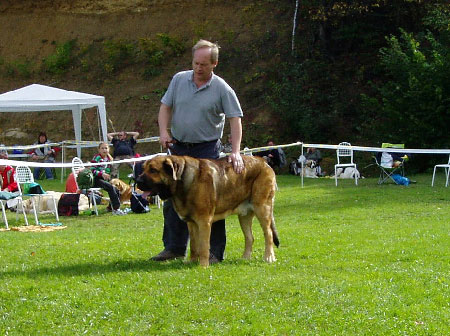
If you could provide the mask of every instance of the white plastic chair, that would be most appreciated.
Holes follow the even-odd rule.
[[[18,166],[16,169],[16,179],[18,186],[19,191],[22,201],[24,197],[30,197],[32,205],[34,217],[35,219],[36,225],[39,225],[38,214],[39,210],[39,206],[36,208],[34,201],[35,197],[40,198],[45,195],[46,196],[50,196],[53,202],[53,212],[55,216],[57,221],[59,221],[59,218],[56,201],[53,195],[45,193],[43,194],[32,194],[24,192],[23,185],[26,184],[34,183],[34,178],[32,173],[29,167],[25,166]],[[23,206],[23,201],[21,203],[21,209],[25,216],[25,210]],[[19,211],[19,207],[15,217],[17,218],[17,214]]]
[[[337,163],[335,166],[335,182],[336,186],[338,185],[337,178],[337,169],[340,168],[346,169],[344,168],[352,167],[356,170],[357,169],[357,165],[353,162],[353,149],[351,148],[351,144],[347,142],[342,142],[338,144],[337,153]],[[358,182],[358,178],[357,174],[354,174],[355,183],[357,186]],[[347,163],[342,163],[342,161],[347,161],[351,161]]]
[[[23,209],[23,205],[22,203],[23,201],[20,189],[19,190],[19,196],[11,199],[19,201],[18,202],[17,209],[22,209],[22,211],[24,215],[25,222],[28,227],[28,221],[25,210],[24,212]],[[7,230],[9,228],[8,222],[6,214],[6,209],[5,204],[7,204],[7,200],[0,200],[0,204],[2,209],[2,216]],[[16,211],[16,218],[17,220],[17,215],[18,211]]]
[[[432,184],[430,185],[434,186],[434,182],[435,178],[436,168],[444,168],[445,170],[446,178],[446,182],[445,186],[448,187],[450,174],[450,156],[449,154],[449,159],[447,164],[439,164],[434,166],[433,174],[432,179]]]
[[[76,183],[77,177],[79,172],[85,169],[85,167],[81,159],[75,156],[72,160],[72,172]],[[90,204],[93,204],[94,209],[97,216],[98,216],[98,210],[95,197],[95,192],[101,192],[101,188],[90,188],[86,190],[88,198],[89,196]],[[78,183],[77,185],[77,189],[78,187]]]

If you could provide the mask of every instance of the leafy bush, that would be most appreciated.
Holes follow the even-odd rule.
[[[143,56],[143,60],[146,64],[144,70],[143,77],[146,79],[159,75],[162,71],[163,63],[169,61],[171,57],[178,57],[184,52],[185,48],[183,44],[178,39],[166,34],[161,33],[156,35],[158,39],[141,38],[139,41],[139,47]]]
[[[104,68],[108,73],[112,73],[126,67],[128,65],[134,63],[136,52],[136,47],[134,43],[123,40],[108,40],[103,42],[103,50],[106,56],[106,60],[104,64]]]
[[[72,55],[74,48],[76,44],[76,40],[71,40],[64,43],[57,45],[56,48],[55,53],[50,55],[46,58],[44,60],[43,64],[46,71],[52,74],[60,74],[64,73],[68,70],[74,59],[73,55]]]
[[[12,77],[19,76],[23,78],[29,78],[32,76],[33,72],[34,64],[31,60],[26,59],[24,60],[19,60],[13,61],[10,63],[5,63],[4,66],[7,77],[8,76]]]
[[[296,63],[292,62],[282,64],[278,70],[281,75],[270,82],[270,91],[266,98],[284,122],[285,127],[284,132],[287,137],[291,139],[306,141],[325,142],[333,138],[333,136],[339,129],[339,120],[341,116],[339,110],[343,109],[339,104],[338,92],[334,85],[330,82],[331,75],[325,63],[319,60]]]
[[[386,141],[407,143],[407,147],[448,147],[448,126],[450,122],[450,74],[448,70],[450,66],[450,47],[449,43],[450,31],[450,13],[432,11],[425,21],[434,24],[429,26],[434,30],[413,34],[401,29],[399,37],[393,36],[387,37],[388,46],[380,50],[380,65],[387,79],[375,84],[376,94],[363,95],[363,105],[374,120],[368,127]]]

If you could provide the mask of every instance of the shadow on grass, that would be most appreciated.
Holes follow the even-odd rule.
[[[64,265],[52,267],[43,267],[25,270],[13,270],[5,272],[0,272],[0,278],[7,277],[19,277],[24,276],[34,278],[45,277],[51,275],[72,277],[75,276],[91,275],[121,272],[161,272],[195,268],[200,267],[197,263],[187,263],[181,260],[170,261],[166,262],[156,262],[145,259],[138,259],[134,260],[119,260],[110,262],[105,264],[100,262],[96,263],[83,263],[72,265]]]

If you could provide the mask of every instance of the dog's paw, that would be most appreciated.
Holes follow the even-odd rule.
[[[274,254],[268,254],[270,255],[266,255],[264,258],[264,262],[265,261],[269,263],[275,262],[276,260],[276,258]]]

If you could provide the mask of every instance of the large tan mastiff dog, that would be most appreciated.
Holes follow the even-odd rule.
[[[211,224],[232,214],[238,214],[241,227],[245,237],[245,249],[242,258],[250,259],[254,240],[252,232],[252,219],[256,215],[264,232],[265,240],[265,247],[264,260],[268,262],[275,262],[274,243],[278,248],[279,242],[273,216],[274,199],[276,184],[275,173],[263,159],[258,157],[243,156],[245,168],[241,174],[237,174],[226,158],[217,160],[203,159],[198,159],[186,156],[157,156],[145,162],[143,174],[137,179],[138,185],[141,190],[156,193],[163,199],[171,198],[175,209],[181,219],[187,222],[190,236],[190,261],[198,261],[203,266],[209,266],[209,255]]]

